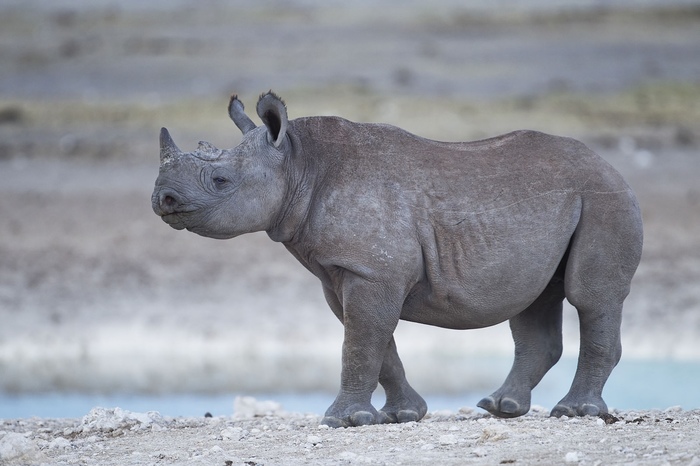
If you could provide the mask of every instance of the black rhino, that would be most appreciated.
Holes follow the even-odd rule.
[[[236,148],[221,150],[204,141],[190,154],[179,150],[164,127],[160,134],[160,170],[152,197],[153,211],[172,227],[219,239],[265,230],[271,239],[281,243],[321,281],[326,300],[344,327],[340,392],[321,422],[334,427],[420,420],[428,410],[425,401],[408,383],[392,335],[400,319],[453,329],[475,329],[509,320],[515,345],[514,364],[503,385],[477,405],[499,417],[517,417],[529,411],[531,391],[562,354],[562,304],[565,297],[579,312],[581,339],[578,367],[570,390],[551,411],[552,416],[598,415],[608,412],[601,390],[621,355],[620,329],[622,308],[642,252],[642,222],[636,197],[618,172],[579,141],[525,130],[475,142],[447,143],[424,139],[390,125],[356,123],[337,117],[308,117],[288,121],[286,105],[272,91],[261,96],[256,110],[264,125],[258,128],[245,114],[243,104],[233,95],[228,109],[231,117],[244,136]],[[386,404],[379,412],[371,404],[371,395],[379,382],[386,391]]]

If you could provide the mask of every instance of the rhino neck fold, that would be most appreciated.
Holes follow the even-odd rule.
[[[307,165],[308,160],[304,155],[300,141],[296,138],[289,137],[287,143],[289,147],[285,160],[285,169],[287,177],[287,189],[279,211],[270,228],[266,232],[273,241],[285,243],[295,242],[299,232],[308,216],[308,212],[311,201],[312,182],[309,175],[310,171]]]

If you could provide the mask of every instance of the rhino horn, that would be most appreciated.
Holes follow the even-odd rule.
[[[244,113],[244,105],[235,94],[231,96],[228,108],[229,115],[230,117],[243,134],[245,134],[256,127],[252,120]]]
[[[197,150],[191,153],[191,155],[202,160],[208,161],[215,160],[221,155],[221,151],[212,144],[208,142],[204,141],[200,141]]]
[[[166,128],[161,128],[160,137],[160,157],[161,165],[169,163],[175,158],[179,157],[182,153],[180,149],[175,144]]]
[[[206,153],[214,153],[220,151],[214,145],[208,142],[204,141],[199,141],[197,150]]]

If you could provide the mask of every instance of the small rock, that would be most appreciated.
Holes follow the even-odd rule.
[[[439,437],[439,443],[442,445],[453,445],[457,443],[458,441],[457,437],[453,434],[446,434],[448,435],[443,435]]]
[[[314,435],[309,435],[306,440],[307,442],[313,445],[315,445],[321,443],[321,437]]]
[[[428,443],[429,444],[425,444],[420,447],[421,450],[433,450],[435,447],[435,445]]]
[[[277,402],[268,400],[264,401],[259,401],[253,397],[245,397],[237,396],[234,401],[234,416],[248,418],[270,415],[282,411],[282,405]]]
[[[70,441],[62,437],[57,437],[57,438],[50,442],[49,445],[49,449],[65,449],[70,447]]]
[[[236,440],[240,440],[245,437],[246,434],[242,428],[238,427],[227,427],[220,432],[220,434],[223,439]]]
[[[137,413],[124,410],[118,407],[106,409],[108,408],[97,407],[92,409],[87,415],[83,417],[80,428],[82,432],[90,432],[95,431],[107,433],[120,430],[143,430],[154,427],[152,425],[165,425],[165,421],[159,412],[152,411],[145,413]]]
[[[458,413],[464,415],[471,415],[474,411],[475,410],[470,407],[461,407],[460,409],[459,407]]]
[[[220,446],[216,445],[209,450],[210,455],[211,454],[219,454],[224,452],[224,451]]]
[[[510,430],[507,426],[495,425],[484,428],[481,436],[478,440],[479,443],[488,442],[493,442],[503,440],[510,436]]]
[[[620,419],[613,415],[606,413],[607,414],[603,414],[599,415],[598,424],[602,423],[607,424],[613,424],[619,421]]]
[[[32,441],[21,434],[11,432],[4,435],[0,440],[0,463],[7,461],[21,459],[30,459],[35,457],[38,453],[36,446]]]
[[[549,410],[546,408],[540,405],[532,405],[530,411],[531,413],[548,414],[549,414]]]
[[[580,460],[580,456],[579,452],[568,452],[565,456],[565,462],[568,463],[578,463]]]
[[[165,431],[168,430],[167,427],[165,427],[161,425],[156,423],[151,423],[150,426],[151,430],[155,432]]]

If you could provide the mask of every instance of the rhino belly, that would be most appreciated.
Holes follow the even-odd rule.
[[[519,280],[512,284],[503,283],[503,279],[493,286],[473,285],[450,282],[443,282],[438,286],[433,286],[425,280],[414,287],[404,303],[402,310],[401,319],[450,329],[468,329],[488,327],[505,321],[518,314],[530,305],[539,295],[549,282],[547,278],[535,279]]]
[[[567,249],[578,220],[578,213],[570,208],[553,209],[547,216],[522,217],[516,222],[503,220],[496,228],[484,228],[484,224],[476,216],[474,222],[463,222],[458,229],[454,226],[444,227],[433,225],[421,245],[424,271],[421,279],[411,290],[402,309],[402,319],[427,324],[456,329],[479,328],[494,325],[509,319],[529,306],[542,292],[551,280]]]

